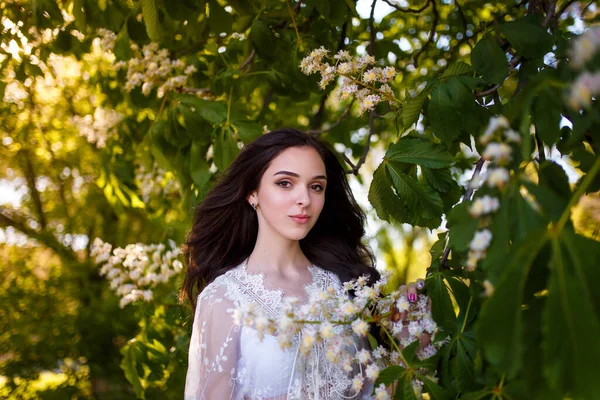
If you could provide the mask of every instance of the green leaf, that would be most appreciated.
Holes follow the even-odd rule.
[[[443,272],[437,271],[427,276],[425,283],[428,295],[431,299],[431,313],[433,318],[437,324],[450,332],[456,331],[456,324],[457,320],[451,298],[447,286],[446,286]]]
[[[442,168],[447,167],[453,164],[453,156],[446,150],[445,146],[422,140],[401,138],[398,142],[392,145],[387,151],[385,157],[388,161],[416,164],[430,168]]]
[[[87,25],[86,21],[85,2],[84,0],[73,0],[73,15],[75,18],[75,23],[78,30],[82,32],[86,32]]]
[[[2,101],[4,97],[5,91],[7,84],[6,82],[0,81],[0,101]]]
[[[449,229],[450,240],[450,246],[455,250],[460,251],[464,251],[468,249],[468,246],[474,235],[477,229],[477,220],[473,219],[468,210],[468,205],[463,202],[456,205],[447,215],[448,221],[447,225]]]
[[[214,163],[220,171],[225,171],[238,154],[239,150],[237,143],[233,138],[229,129],[217,129],[217,136],[213,144]]]
[[[441,76],[442,78],[446,77],[455,76],[471,73],[473,71],[473,67],[470,65],[466,63],[461,61],[457,61],[449,66],[442,74]]]
[[[114,51],[115,56],[116,60],[120,61],[124,61],[128,60],[132,57],[132,53],[130,45],[130,39],[127,28],[127,24],[124,24],[122,29],[118,34],[115,42]]]
[[[456,355],[452,360],[450,366],[450,371],[455,377],[459,390],[465,391],[471,388],[475,379],[474,364],[475,342],[464,333],[457,337],[456,344]]]
[[[200,113],[193,112],[187,107],[181,105],[177,108],[184,118],[186,129],[188,134],[193,140],[203,144],[210,144],[211,140],[211,134],[213,129],[211,124],[201,117]]]
[[[248,144],[263,134],[263,127],[258,123],[250,121],[233,121],[233,125],[237,128],[239,137],[244,144]]]
[[[148,36],[152,41],[158,41],[160,33],[160,27],[158,21],[158,11],[156,7],[155,0],[141,0],[143,18]]]
[[[314,5],[322,16],[326,19],[330,17],[330,10],[331,12],[329,1],[313,0],[311,1],[307,1],[307,5],[310,3],[314,3]]]
[[[504,82],[509,72],[508,63],[505,52],[500,47],[496,41],[491,36],[486,36],[475,45],[471,54],[471,61],[477,72],[490,82],[500,84]]]
[[[433,85],[428,85],[423,91],[416,96],[407,100],[403,107],[401,112],[402,124],[404,128],[410,127],[417,122],[420,116],[423,106],[425,102],[428,98],[430,92]]]
[[[199,188],[203,188],[209,181],[212,174],[209,170],[210,166],[205,158],[208,145],[200,142],[193,141],[191,146],[190,155],[190,175],[195,185]]]
[[[444,210],[450,210],[460,199],[464,191],[462,187],[453,179],[449,168],[432,169],[423,167],[422,166],[421,171],[423,179],[426,183],[440,193],[446,195],[441,197],[444,202]]]
[[[552,260],[550,264],[551,272],[548,290],[548,299],[543,318],[544,330],[543,348],[544,352],[544,374],[551,387],[564,395],[569,394],[574,398],[596,398],[600,390],[600,382],[597,378],[597,367],[600,356],[600,347],[597,342],[600,337],[600,293],[597,282],[600,277],[597,261],[600,257],[600,243],[582,237],[565,228],[559,237],[552,241]]]
[[[367,332],[367,336],[371,350],[374,350],[378,348],[379,346],[377,340],[371,333]]]
[[[277,39],[269,27],[268,23],[260,19],[255,19],[252,25],[249,37],[258,55],[268,60],[273,60],[273,49]]]
[[[405,370],[405,368],[398,366],[391,366],[382,370],[377,378],[375,382],[375,387],[379,386],[382,383],[388,386],[398,379],[402,375]]]
[[[532,58],[541,57],[551,50],[554,41],[552,36],[539,24],[539,20],[532,16],[528,16],[500,25],[499,29],[505,36],[517,53],[527,58]]]
[[[426,376],[421,374],[416,374],[419,378],[424,384],[428,394],[429,392],[431,400],[444,400],[448,398],[448,396],[445,390]]]
[[[228,33],[232,32],[233,20],[233,16],[224,9],[218,2],[213,0],[208,2],[210,15],[208,21],[210,29],[214,32],[219,34],[223,32]]]
[[[404,207],[398,200],[392,188],[391,189],[392,183],[386,172],[385,166],[383,163],[375,170],[369,190],[368,197],[369,201],[374,208],[379,218],[389,222],[392,216],[396,221],[401,222],[406,221],[408,218]]]
[[[390,175],[393,184],[399,197],[405,201],[409,209],[425,218],[440,218],[443,211],[442,201],[438,193],[428,186],[421,183],[414,178],[402,172],[402,167],[398,162],[392,161],[384,161],[387,170]]]
[[[138,373],[136,363],[137,365],[137,357],[139,354],[139,350],[134,342],[128,344],[121,349],[121,353],[123,357],[120,364],[121,369],[123,370],[126,378],[132,385],[137,397],[141,399],[145,398],[144,390],[141,383],[141,379]]]
[[[450,144],[462,134],[468,135],[478,131],[482,125],[482,112],[481,107],[476,104],[471,89],[460,80],[461,76],[455,76],[436,86],[431,95],[431,99],[427,111],[427,118],[431,121],[431,126],[436,136],[443,142]]]
[[[196,113],[209,122],[216,124],[224,122],[227,116],[227,107],[224,103],[196,98],[196,97],[188,95],[180,95],[176,98],[182,103],[191,106]]]
[[[514,245],[511,251],[513,255],[496,285],[493,295],[483,304],[480,314],[478,325],[478,334],[484,355],[489,362],[503,371],[510,380],[520,371],[523,360],[523,324],[521,310],[523,291],[530,269],[539,252],[545,243],[546,233],[545,229],[532,229],[525,241]]]
[[[536,134],[547,146],[552,146],[561,137],[560,124],[562,107],[561,97],[560,93],[547,88],[539,92],[539,96],[535,99],[532,112],[536,130]]]

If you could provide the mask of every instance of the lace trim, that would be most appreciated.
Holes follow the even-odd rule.
[[[274,318],[278,318],[283,302],[283,289],[270,289],[266,288],[264,283],[265,277],[264,273],[251,273],[247,271],[247,259],[241,264],[235,268],[226,272],[223,276],[227,276],[235,282],[237,287],[235,289],[231,287],[233,285],[226,285],[228,289],[227,294],[232,300],[242,303],[249,299],[257,303],[262,306],[266,313]],[[311,264],[308,268],[313,280],[309,283],[302,286],[307,294],[307,300],[300,305],[308,304],[311,294],[317,291],[324,290],[332,283],[332,279],[329,275],[329,271],[326,271]],[[216,282],[220,277],[215,280]]]

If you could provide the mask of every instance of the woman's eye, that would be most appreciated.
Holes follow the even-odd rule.
[[[324,190],[323,186],[321,185],[313,185],[312,188],[318,192],[320,192]]]
[[[277,182],[276,184],[284,188],[288,188],[289,186],[287,185],[291,185],[291,183],[287,181],[279,181],[281,182]]]

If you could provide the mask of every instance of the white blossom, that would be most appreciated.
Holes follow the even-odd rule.
[[[152,244],[148,245],[140,243],[131,244],[123,248],[114,248],[109,244],[104,242],[99,238],[95,238],[92,244],[90,254],[96,263],[105,263],[99,270],[100,275],[107,277],[111,289],[121,298],[120,303],[121,307],[140,300],[149,302],[154,299],[153,290],[161,283],[165,283],[182,268],[181,262],[175,258],[179,256],[180,252],[174,241],[170,242],[170,247],[164,255],[159,255],[167,248],[162,244]],[[153,272],[156,268],[154,263],[156,258],[160,264],[160,273]],[[159,257],[153,255],[158,251]]]
[[[590,60],[591,60],[595,53],[600,47],[600,27],[590,27],[573,42],[573,46],[569,49],[568,54],[570,58],[570,65],[576,69],[580,69]]]
[[[390,398],[389,393],[387,392],[385,384],[381,383],[375,390],[375,399],[378,400],[389,400]]]
[[[492,239],[492,234],[490,230],[484,229],[476,232],[472,240],[469,245],[469,249],[476,251],[482,251],[486,250],[490,243]]]
[[[493,142],[488,144],[484,151],[482,155],[483,159],[493,161],[501,165],[505,164],[511,160],[511,153],[512,151],[510,145],[503,143]]]
[[[475,218],[488,214],[492,213],[498,210],[500,204],[498,199],[485,194],[484,196],[475,199],[469,208],[470,214]]]
[[[372,380],[376,380],[379,375],[380,371],[380,369],[376,364],[372,363],[367,366],[367,367],[365,371],[366,377]]]
[[[486,181],[488,186],[501,188],[504,187],[509,180],[510,176],[508,170],[504,168],[496,168],[488,171],[488,175]]]
[[[570,90],[568,101],[569,106],[574,110],[578,110],[582,108],[589,108],[591,104],[592,98],[600,94],[600,72],[591,73],[589,72],[584,72],[577,77]]]
[[[510,128],[510,123],[508,119],[502,115],[497,116],[493,116],[489,119],[488,124],[484,132],[479,139],[482,144],[487,144],[499,128],[500,129],[506,129]]]

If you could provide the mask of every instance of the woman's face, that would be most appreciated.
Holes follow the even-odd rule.
[[[317,151],[311,147],[291,147],[281,152],[278,156],[274,158],[261,178],[257,192],[248,198],[250,203],[256,203],[259,222],[259,231],[269,231],[291,240],[299,240],[305,237],[315,224],[323,208],[325,199],[325,193],[327,182],[325,165]]]

